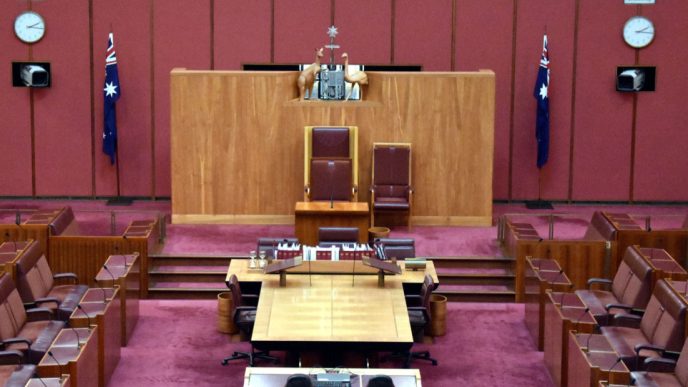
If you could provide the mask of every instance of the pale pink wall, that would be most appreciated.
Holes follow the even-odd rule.
[[[688,56],[674,37],[688,37],[688,27],[675,21],[688,16],[688,3],[682,0],[665,0],[639,9],[654,20],[658,30],[656,42],[638,53],[640,64],[657,66],[657,92],[638,95],[634,183],[631,189],[631,155],[632,95],[615,92],[615,66],[634,63],[636,51],[626,46],[621,39],[621,27],[639,8],[615,1],[579,0],[578,55],[574,59],[575,1],[455,0],[456,8],[452,16],[452,0],[421,2],[409,0],[334,0],[250,0],[147,0],[122,2],[93,2],[93,19],[89,19],[87,0],[47,0],[6,3],[4,13],[14,16],[31,5],[47,19],[48,31],[44,40],[32,46],[33,58],[52,63],[53,83],[50,89],[34,91],[36,196],[110,196],[116,192],[115,171],[101,151],[103,62],[107,35],[111,23],[115,34],[123,96],[118,105],[122,195],[147,196],[170,196],[169,113],[169,71],[175,67],[239,70],[242,63],[268,63],[272,56],[277,63],[311,62],[313,49],[325,44],[332,15],[341,32],[337,42],[350,54],[353,62],[389,64],[393,53],[396,64],[420,64],[429,71],[493,69],[496,75],[494,199],[532,199],[538,197],[534,131],[535,101],[532,95],[545,24],[549,33],[552,64],[552,128],[550,161],[542,171],[542,196],[546,199],[599,200],[630,200],[655,201],[688,201],[688,179],[683,179],[688,162],[684,154],[688,146],[688,134],[684,129],[684,65]],[[6,140],[0,144],[0,162],[8,166],[0,176],[0,195],[32,196],[31,112],[28,89],[10,87],[9,81],[0,83],[0,132]],[[29,49],[13,36],[11,23],[0,23],[0,58],[8,65],[13,60],[29,60]],[[92,60],[94,75],[92,114],[89,81]],[[89,22],[93,27],[93,52],[89,46]],[[514,52],[512,48],[514,14],[517,20]],[[452,20],[456,20],[454,43],[452,48]],[[575,112],[570,110],[575,87]],[[514,155],[509,175],[509,151]],[[514,121],[510,122],[512,102]]]

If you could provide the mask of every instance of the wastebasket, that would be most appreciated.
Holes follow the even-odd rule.
[[[447,299],[445,296],[437,294],[432,294],[430,300],[430,307],[431,325],[430,330],[431,336],[435,337],[440,336],[444,336],[446,332],[446,323],[447,303]]]
[[[379,238],[384,238],[388,237],[390,233],[390,229],[386,227],[372,227],[368,229],[369,235],[369,240],[373,240]]]
[[[231,292],[222,292],[217,295],[218,301],[218,314],[217,327],[218,331],[223,333],[234,334],[238,332],[238,329],[234,323],[231,315],[232,305],[232,301]]]

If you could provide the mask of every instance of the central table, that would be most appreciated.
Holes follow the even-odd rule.
[[[346,275],[319,275],[308,276],[298,275],[288,276],[286,287],[280,287],[278,276],[268,277],[263,280],[251,342],[257,347],[275,350],[304,351],[401,351],[409,349],[414,344],[401,281],[393,277],[386,281],[384,288],[379,288],[376,277],[363,275],[354,277]]]

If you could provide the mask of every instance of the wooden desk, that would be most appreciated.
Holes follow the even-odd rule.
[[[526,258],[527,265],[525,287],[525,322],[535,345],[539,351],[544,351],[544,326],[545,306],[548,291],[563,292],[568,291],[572,289],[572,284],[565,273],[561,271],[561,268],[556,260],[548,259],[544,259]]]
[[[568,380],[567,370],[568,366],[568,339],[569,331],[574,330],[580,333],[592,333],[596,325],[595,319],[586,309],[582,301],[574,293],[565,293],[563,298],[561,293],[549,293],[545,307],[544,344],[544,357],[545,363],[556,385],[565,387]]]
[[[127,255],[112,255],[104,262],[110,272],[109,274],[104,268],[97,272],[96,279],[101,286],[108,287],[114,287],[116,284],[120,289],[119,294],[121,310],[121,345],[126,346],[137,324],[139,315],[140,281],[140,258],[138,253]],[[113,283],[113,277],[116,279]]]
[[[630,372],[621,360],[619,362],[619,356],[613,349],[611,345],[607,340],[604,335],[594,334],[580,334],[573,332],[569,332],[568,343],[569,362],[568,363],[568,387],[597,387],[602,379],[614,383],[628,385],[630,382]]]
[[[82,347],[79,349],[76,344],[77,340],[76,333],[71,329],[63,329],[58,335],[49,349],[57,360],[59,364],[51,357],[47,353],[41,360],[38,365],[38,373],[41,378],[54,377],[58,377],[64,373],[70,374],[70,387],[93,387],[98,386],[98,354],[99,350],[97,341],[98,327],[96,326],[90,330],[87,328],[75,328],[79,337],[79,341],[83,343]]]
[[[395,276],[386,281],[384,288],[378,288],[376,276],[356,276],[354,287],[351,276],[333,275],[312,275],[308,276],[293,276],[288,279],[287,287],[279,287],[279,278],[275,276],[263,279],[251,342],[259,348],[294,351],[345,351],[350,350],[359,352],[378,351],[400,351],[409,349],[414,344],[401,282]]]
[[[244,387],[281,387],[285,385],[287,379],[290,375],[298,373],[314,375],[318,373],[324,373],[325,369],[315,368],[262,367],[258,368],[252,367],[247,367],[245,371]],[[353,368],[345,370],[352,374],[351,379],[351,387],[365,387],[372,376],[379,375],[386,375],[392,378],[395,387],[422,387],[420,373],[418,369],[383,369],[361,368]]]
[[[295,234],[301,244],[310,245],[317,245],[318,241],[318,228],[323,227],[355,227],[359,228],[358,239],[359,244],[368,242],[369,215],[369,208],[368,203],[362,202],[333,202],[333,208],[330,208],[331,202],[297,202],[295,209]]]
[[[310,261],[310,272],[313,274],[338,274],[344,276],[349,275],[349,280],[351,280],[351,275],[354,271],[357,274],[377,275],[378,270],[364,265],[359,261],[338,261]],[[261,282],[266,279],[277,278],[277,275],[270,275],[266,274],[261,270],[249,269],[249,259],[231,259],[226,278],[227,282],[232,274],[236,275],[240,282]],[[405,266],[403,261],[397,262],[402,269],[402,274],[394,277],[399,279],[404,284],[422,284],[426,273],[431,276],[436,286],[439,282],[433,261],[427,260],[425,271],[419,270],[405,270]],[[291,274],[308,274],[309,270],[309,263],[305,261],[302,265],[288,270],[287,272]],[[287,281],[292,277],[290,274]]]
[[[120,359],[121,351],[121,317],[119,289],[92,289],[87,290],[80,303],[82,309],[76,308],[70,317],[69,325],[72,327],[87,328],[91,322],[99,327],[97,336],[99,349],[98,354],[98,379],[100,387],[105,387],[110,379]],[[110,298],[105,303],[103,299],[103,290],[110,294]]]
[[[56,377],[52,378],[40,378],[42,379],[34,378],[30,379],[23,387],[66,387],[71,385],[70,377],[67,373],[60,378]]]

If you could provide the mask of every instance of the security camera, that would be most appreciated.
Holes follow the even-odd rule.
[[[642,69],[636,68],[626,70],[620,73],[617,78],[617,90],[622,91],[641,91],[645,84],[645,73]]]
[[[30,87],[49,87],[49,72],[43,67],[38,65],[32,64],[27,64],[21,67],[20,75],[21,79],[25,86]]]

